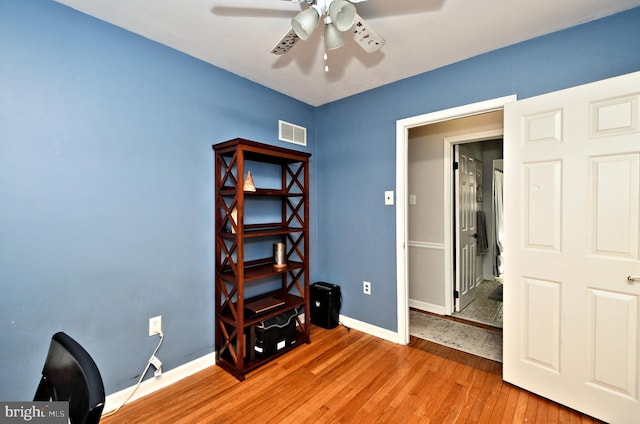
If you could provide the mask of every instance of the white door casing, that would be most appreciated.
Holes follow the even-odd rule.
[[[399,120],[396,123],[396,265],[397,290],[396,294],[397,306],[397,323],[396,342],[400,344],[408,344],[410,339],[409,334],[408,263],[407,245],[408,241],[408,215],[407,211],[408,201],[408,175],[407,170],[409,129],[452,119],[503,109],[505,104],[513,102],[518,98],[515,94],[429,113]],[[451,218],[453,212],[451,199],[445,196],[451,193],[450,180],[450,168],[444,167],[445,178],[444,221],[443,226],[446,233],[444,255],[445,253],[444,273],[446,281],[452,281],[453,262],[451,253],[453,248],[453,238]],[[444,307],[446,311],[453,311],[453,292],[452,287],[448,287],[444,294]],[[451,149],[450,145],[456,140],[445,140],[444,163],[451,163]]]
[[[472,150],[467,146],[460,144],[455,146],[455,161],[458,165],[455,174],[456,209],[455,214],[456,229],[455,284],[458,297],[455,301],[456,312],[460,312],[476,298],[476,239],[477,235],[476,218],[477,205],[476,200],[476,161]]]
[[[636,423],[640,416],[639,311],[640,284],[628,281],[627,276],[640,274],[640,76],[639,72],[508,104],[505,108],[505,213],[504,350],[503,376],[506,381],[605,421],[613,423]]]

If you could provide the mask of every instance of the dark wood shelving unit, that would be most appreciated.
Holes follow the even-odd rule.
[[[309,199],[308,188],[309,172],[308,165],[310,154],[238,138],[214,145],[215,164],[215,343],[217,364],[242,381],[246,373],[300,345],[310,342],[309,258]],[[254,327],[264,321],[294,309],[296,313],[296,342],[267,358],[256,358],[253,351]],[[275,167],[274,171],[280,174],[280,187],[261,187],[257,179],[255,191],[244,191],[244,184],[248,168],[247,161],[260,163]],[[250,257],[245,244],[248,240],[269,242],[276,241],[285,243],[287,264],[282,267],[275,267],[273,257]],[[261,198],[277,200],[281,209],[279,222],[263,222],[244,224],[246,215],[259,221],[261,210],[253,210],[249,200]],[[245,310],[245,304],[268,297],[283,301],[284,305],[277,309],[250,318]],[[265,280],[277,282],[277,287],[250,297],[245,297],[249,288]]]

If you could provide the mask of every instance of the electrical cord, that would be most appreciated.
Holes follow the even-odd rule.
[[[151,365],[151,361],[155,356],[159,349],[162,344],[165,335],[161,332],[157,334],[159,334],[160,338],[159,342],[148,361],[146,366],[144,370],[141,374],[139,379],[136,385],[127,398],[114,410],[106,414],[103,414],[102,417],[108,417],[113,415],[117,413],[132,397],[138,389]]]

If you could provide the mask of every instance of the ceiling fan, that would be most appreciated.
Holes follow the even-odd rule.
[[[282,38],[270,52],[276,55],[282,55],[288,52],[300,39],[307,40],[315,30],[322,17],[324,25],[325,50],[332,50],[342,47],[345,43],[343,33],[350,30],[357,44],[368,53],[372,53],[383,47],[387,41],[377,33],[357,14],[354,3],[359,3],[367,0],[282,0],[298,3],[304,2],[309,6],[292,18],[292,27]]]

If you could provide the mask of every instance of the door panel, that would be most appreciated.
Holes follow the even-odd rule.
[[[591,103],[591,124],[591,134],[593,137],[614,135],[631,134],[640,131],[639,107],[640,99],[640,95],[636,94],[633,95],[620,97]]]
[[[606,156],[591,158],[590,186],[591,192],[591,214],[592,218],[591,237],[592,253],[598,255],[633,259],[638,257],[638,209],[637,194],[639,189],[640,173],[640,153]],[[618,190],[610,190],[609,187],[616,187]]]
[[[524,215],[526,232],[526,245],[530,248],[537,248],[560,252],[560,236],[562,228],[561,217],[561,207],[562,195],[561,191],[562,165],[561,161],[548,161],[550,162],[527,163],[523,165],[525,174],[526,204],[523,211]]]
[[[525,285],[523,292],[525,309],[523,341],[525,345],[523,349],[524,360],[543,368],[550,372],[555,373],[559,372],[560,334],[560,284],[556,282],[530,278],[522,278]]]
[[[591,289],[589,295],[589,352],[591,352],[589,359],[589,384],[598,390],[615,393],[631,399],[636,399],[637,375],[637,343],[638,339],[637,326],[638,317],[636,296],[601,290]]]
[[[640,284],[627,281],[627,275],[640,275],[640,73],[635,73],[508,104],[505,108],[505,176],[505,222],[506,248],[504,288],[504,380],[608,422],[635,423],[640,415],[639,315]]]

